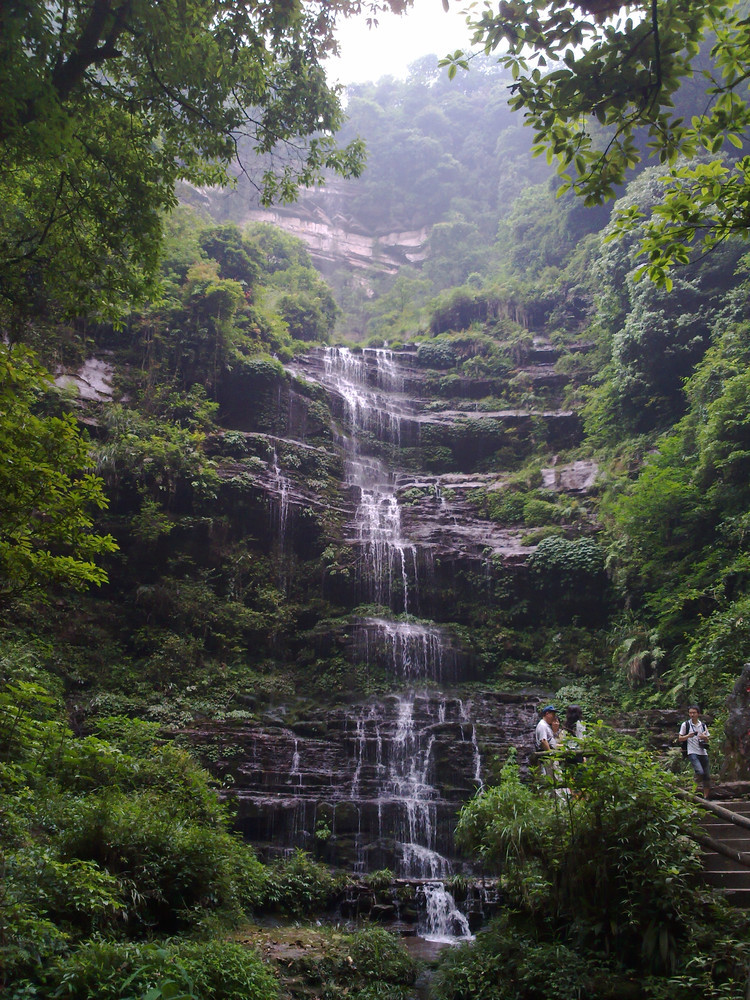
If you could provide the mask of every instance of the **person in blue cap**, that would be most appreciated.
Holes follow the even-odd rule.
[[[543,752],[553,750],[557,745],[557,739],[552,725],[557,718],[557,711],[554,705],[547,705],[541,711],[541,716],[535,730],[535,748],[537,752]]]

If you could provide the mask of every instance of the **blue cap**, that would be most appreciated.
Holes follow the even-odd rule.
[[[546,705],[541,711],[542,716],[548,712],[557,712],[557,710],[554,705]]]

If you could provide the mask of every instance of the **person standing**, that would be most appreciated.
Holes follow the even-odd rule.
[[[565,733],[567,734],[566,739],[570,737],[581,740],[585,735],[585,727],[582,718],[582,708],[578,705],[567,705],[564,727]]]
[[[547,705],[542,709],[541,716],[535,730],[535,748],[537,752],[544,752],[549,751],[555,748],[557,744],[557,739],[553,728],[553,724],[557,719],[557,711],[553,705]]]
[[[556,745],[559,746],[561,739],[561,723],[558,715],[555,713],[550,723]]]
[[[694,771],[696,785],[702,784],[704,796],[710,798],[710,767],[707,746],[710,735],[707,726],[699,717],[699,707],[695,704],[689,706],[688,711],[689,718],[681,725],[678,737],[678,742],[687,744],[687,756]]]

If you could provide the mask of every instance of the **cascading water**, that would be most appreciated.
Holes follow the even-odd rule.
[[[328,395],[336,454],[324,453],[344,470],[344,502],[334,511],[354,558],[341,560],[355,570],[342,601],[352,613],[329,632],[325,622],[309,636],[320,656],[345,658],[382,689],[384,680],[394,691],[358,704],[294,704],[291,712],[281,703],[261,722],[249,721],[219,736],[218,768],[237,803],[237,827],[268,857],[302,847],[328,863],[365,875],[385,869],[414,886],[421,914],[405,906],[411,925],[419,919],[422,933],[442,940],[468,937],[468,923],[449,892],[451,876],[463,870],[453,843],[457,810],[482,783],[482,765],[477,725],[483,742],[496,751],[491,735],[500,723],[511,740],[518,709],[486,692],[461,701],[450,688],[468,679],[471,660],[453,628],[438,623],[452,617],[450,578],[453,566],[460,571],[481,553],[486,527],[468,528],[460,497],[475,481],[462,475],[424,476],[405,470],[407,456],[416,457],[420,422],[419,400],[422,375],[411,364],[415,353],[368,349],[357,353],[340,348],[313,351],[290,370],[291,377],[318,383]],[[263,484],[272,497],[272,539],[281,575],[291,577],[300,540],[299,507],[306,499],[310,474],[292,475],[301,464],[315,469],[320,445],[271,437]],[[445,516],[450,538],[422,512],[447,507],[460,516]],[[482,918],[472,897],[460,900],[475,927]],[[284,471],[294,442],[307,451]],[[314,426],[321,418],[321,409],[303,411]],[[344,587],[342,572],[330,586]]]
[[[370,460],[363,462],[350,457],[346,467],[348,485],[356,487],[359,493],[359,501],[355,515],[355,532],[361,555],[358,574],[358,587],[362,600],[390,607],[397,603],[396,592],[400,590],[400,600],[404,613],[409,613],[414,603],[413,598],[410,607],[410,591],[413,596],[417,588],[417,561],[416,546],[407,542],[401,535],[401,513],[392,482],[392,477],[385,474],[381,465]]]
[[[406,382],[389,350],[368,350],[357,356],[345,348],[326,349],[324,360],[324,384],[343,401],[342,419],[348,431],[338,438],[346,454],[346,481],[358,494],[352,539],[359,552],[358,592],[360,599],[387,608],[393,614],[412,615],[419,607],[419,563],[417,545],[404,536],[394,473],[376,453],[403,443],[405,428],[414,424],[414,412],[402,395]],[[440,880],[451,874],[451,862],[438,851],[438,792],[431,780],[434,727],[446,724],[446,700],[437,698],[437,718],[417,721],[418,693],[411,689],[397,696],[390,738],[386,741],[379,727],[384,721],[373,715],[356,719],[354,738],[356,766],[351,792],[354,799],[363,793],[363,772],[367,765],[377,798],[378,842],[394,841],[397,872],[401,877],[434,880],[425,884],[425,933],[438,940],[469,937],[469,925]],[[456,654],[436,625],[380,616],[361,619],[356,628],[356,644],[361,660],[385,666],[395,681],[441,683],[455,678]],[[470,727],[476,781],[482,781],[475,728]],[[358,848],[357,867],[367,866],[362,851]],[[361,848],[361,814],[357,840]]]
[[[278,583],[282,591],[287,592],[287,537],[290,503],[289,499],[290,489],[290,482],[280,466],[277,452],[274,446],[271,460],[272,464],[271,469],[273,480],[275,522],[274,526],[278,540],[279,560],[280,571]]]
[[[535,712],[536,695],[473,688],[471,698],[458,699],[455,687],[475,678],[476,663],[459,637],[473,614],[469,602],[481,600],[482,566],[494,582],[499,561],[508,566],[525,551],[520,534],[478,515],[470,493],[478,487],[503,488],[497,474],[472,472],[474,457],[461,455],[459,443],[474,439],[450,426],[461,413],[427,408],[426,378],[413,350],[338,349],[314,349],[288,366],[287,396],[280,389],[273,434],[265,434],[266,467],[257,474],[258,497],[248,495],[250,505],[270,497],[268,551],[277,568],[279,585],[317,587],[317,581],[297,573],[311,557],[330,565],[319,545],[329,545],[334,561],[320,578],[322,617],[309,621],[305,649],[291,650],[301,671],[310,655],[318,678],[329,661],[338,691],[348,663],[356,674],[355,688],[382,692],[363,703],[338,699],[275,698],[268,708],[248,690],[249,717],[196,728],[196,744],[213,743],[213,765],[236,804],[237,828],[268,858],[303,847],[324,862],[365,875],[388,869],[418,891],[422,933],[437,937],[466,936],[461,909],[475,929],[494,903],[479,904],[469,872],[456,856],[454,836],[458,808],[482,785],[482,751],[501,757],[511,745],[522,745]],[[415,471],[438,461],[437,449],[452,451],[451,472]],[[413,926],[420,914],[400,898],[392,916]],[[308,538],[303,515],[309,503],[323,510]],[[469,875],[469,889],[457,908],[448,891],[463,885],[457,876]],[[431,452],[419,447],[419,428],[429,428]],[[349,611],[326,617],[325,607]]]
[[[455,649],[447,642],[443,631],[434,625],[411,621],[395,622],[383,618],[369,617],[359,622],[357,636],[357,653],[360,660],[369,666],[384,666],[394,678],[410,682],[429,680],[443,682],[455,679],[458,657]]]
[[[382,445],[401,445],[405,427],[414,426],[414,411],[407,401],[396,396],[404,387],[404,380],[398,373],[391,352],[371,349],[356,355],[346,348],[329,348],[324,353],[323,381],[329,392],[342,400],[342,419],[349,432],[338,437],[345,454],[345,473],[347,485],[354,489],[358,498],[352,529],[352,541],[360,550],[357,579],[359,599],[412,614],[416,610],[417,586],[417,550],[415,545],[403,537],[400,508],[396,495],[394,474],[374,452]]]
[[[467,918],[458,908],[452,895],[445,887],[443,883],[425,883],[421,888],[425,905],[419,928],[421,935],[428,941],[450,943],[473,938]]]

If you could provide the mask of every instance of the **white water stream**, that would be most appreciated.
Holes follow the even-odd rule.
[[[418,546],[404,534],[395,475],[381,456],[401,445],[416,425],[414,406],[404,397],[405,379],[392,352],[382,349],[367,349],[356,354],[345,348],[326,348],[321,382],[340,402],[342,429],[337,438],[345,453],[345,477],[358,500],[350,537],[357,550],[357,592],[360,600],[389,610],[394,619],[385,614],[361,619],[354,641],[364,662],[384,665],[396,682],[440,684],[455,678],[455,651],[437,625],[403,619],[418,611],[420,564]],[[423,887],[424,912],[419,931],[430,941],[452,941],[471,937],[468,922],[443,882],[451,873],[451,862],[439,852],[438,807],[440,796],[434,782],[435,727],[446,722],[446,699],[432,692],[429,698],[412,689],[396,695],[388,712],[370,706],[352,721],[351,740],[354,756],[354,775],[345,795],[358,804],[360,817],[369,800],[377,809],[379,843],[395,842],[398,877],[427,880]],[[459,702],[462,739],[473,744],[474,779],[481,784],[481,760],[469,704]],[[364,845],[358,845],[357,868],[367,870]]]

